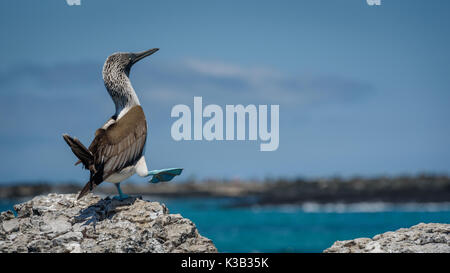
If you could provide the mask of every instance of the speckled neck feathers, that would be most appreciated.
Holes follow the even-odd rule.
[[[128,63],[125,55],[117,54],[113,54],[107,58],[103,67],[103,78],[105,86],[107,90],[115,104],[116,110],[115,115],[119,117],[123,115],[127,110],[136,105],[140,105],[139,100],[133,88],[129,79],[129,75],[130,67]]]

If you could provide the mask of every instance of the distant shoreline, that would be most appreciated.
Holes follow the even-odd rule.
[[[321,204],[332,203],[386,202],[391,203],[430,203],[450,202],[450,180],[449,176],[420,175],[412,177],[364,178],[341,179],[337,178],[314,180],[305,180],[301,179],[293,180],[251,181],[214,181],[175,183],[147,184],[136,184],[129,182],[123,184],[123,191],[129,194],[150,195],[171,198],[216,197],[230,197],[239,199],[234,206],[240,207],[253,206],[302,204],[312,202]],[[0,199],[16,199],[36,196],[52,192],[63,193],[76,193],[81,189],[81,185],[72,183],[63,184],[45,183],[19,183],[0,186]],[[112,195],[116,194],[115,189],[110,183],[104,183],[93,191],[98,194]]]

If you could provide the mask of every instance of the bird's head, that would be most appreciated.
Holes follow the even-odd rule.
[[[109,56],[105,62],[103,69],[103,75],[107,74],[111,74],[116,75],[121,73],[125,73],[128,77],[131,67],[140,60],[146,57],[151,55],[160,49],[154,48],[152,49],[141,52],[135,53],[127,53],[121,52],[115,53]]]
[[[129,73],[131,68],[135,63],[159,50],[157,47],[152,49],[137,53],[123,53],[121,52],[110,55],[105,62],[103,69],[103,78],[105,86],[116,106],[116,115],[126,106],[139,104],[139,101],[129,80]]]

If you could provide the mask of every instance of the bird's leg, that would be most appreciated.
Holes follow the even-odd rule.
[[[153,170],[149,171],[147,175],[145,176],[153,176],[151,180],[149,182],[153,183],[166,182],[172,180],[175,176],[180,175],[183,169],[181,168],[168,168],[170,169]]]
[[[114,196],[113,199],[119,200],[121,201],[130,197],[130,196],[127,195],[123,193],[120,187],[120,183],[115,183],[115,185],[117,189],[119,194],[118,196]]]

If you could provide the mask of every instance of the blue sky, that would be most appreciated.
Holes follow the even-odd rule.
[[[251,1],[178,1],[82,0],[82,6],[68,6],[65,0],[34,1],[30,0],[0,2],[0,116],[1,182],[46,180],[55,181],[84,181],[89,177],[85,171],[73,166],[75,159],[60,135],[65,132],[78,137],[88,146],[95,132],[115,110],[103,84],[100,71],[107,56],[116,51],[138,51],[159,46],[161,50],[133,67],[130,76],[149,120],[149,134],[146,155],[150,168],[185,167],[184,177],[211,178],[315,177],[332,176],[415,174],[421,172],[450,173],[450,128],[449,117],[450,87],[449,18],[450,5],[449,1],[382,1],[381,7],[368,6],[365,0]],[[259,152],[259,142],[251,141],[216,142],[174,141],[170,135],[170,128],[175,119],[170,117],[172,106],[182,103],[193,107],[193,96],[203,96],[203,104],[257,104],[280,104],[280,146],[276,152]]]

